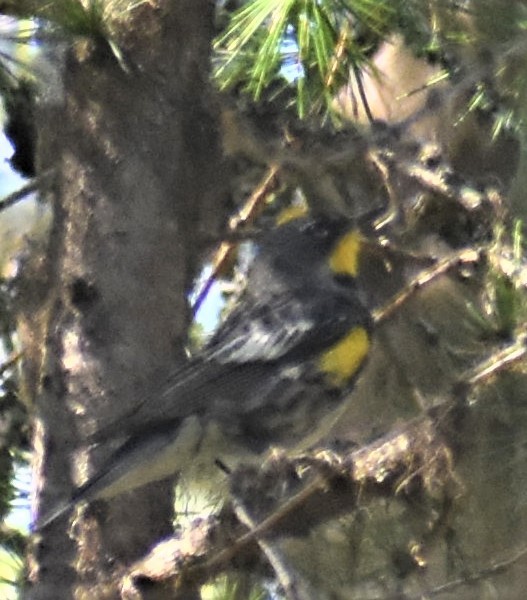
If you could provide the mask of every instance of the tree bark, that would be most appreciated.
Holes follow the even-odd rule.
[[[120,64],[106,42],[79,40],[64,49],[61,69],[62,94],[43,102],[39,111],[39,171],[53,169],[54,174],[46,195],[55,212],[45,262],[30,274],[29,292],[40,298],[27,317],[28,324],[38,325],[39,335],[26,340],[28,366],[36,380],[38,421],[35,438],[37,491],[33,510],[42,515],[91,474],[111,448],[105,447],[92,453],[78,452],[81,438],[105,421],[116,419],[156,386],[159,374],[165,375],[182,354],[189,318],[186,299],[206,237],[216,230],[221,216],[219,169],[221,158],[214,112],[209,100],[208,77],[210,41],[212,34],[212,4],[206,0],[170,2],[162,0],[143,3],[125,15],[126,21],[113,24],[124,59]],[[118,598],[114,575],[120,565],[141,556],[153,541],[169,532],[173,508],[172,480],[144,487],[131,498],[125,495],[99,509],[97,522],[80,512],[70,538],[70,519],[62,519],[43,533],[32,550],[28,598]]]

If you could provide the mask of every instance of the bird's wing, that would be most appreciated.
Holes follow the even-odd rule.
[[[204,350],[173,373],[151,394],[115,422],[103,427],[93,438],[94,442],[121,435],[130,435],[137,431],[143,431],[171,421],[177,422],[193,414],[204,412],[217,390],[217,386],[225,385],[228,380],[232,379],[231,389],[235,392],[238,382],[241,389],[246,389],[248,379],[262,371],[262,365],[268,365],[270,369],[278,361],[309,360],[341,334],[349,315],[349,306],[341,307],[336,304],[323,306],[318,300],[312,303],[321,314],[315,316],[297,297],[285,294],[272,302],[246,298],[232,312]]]
[[[234,311],[220,328],[207,347],[205,353],[209,359],[225,365],[247,363],[257,361],[272,361],[285,356],[289,353],[305,343],[307,339],[312,337],[315,324],[306,306],[305,302],[301,303],[296,297],[286,295],[272,300],[272,302],[247,299]]]

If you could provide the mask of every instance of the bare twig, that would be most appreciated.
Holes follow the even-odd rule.
[[[36,177],[14,192],[0,199],[0,212],[12,206],[37,190],[45,180],[47,180],[52,173],[52,170],[49,170]]]
[[[274,547],[274,545],[260,536],[257,536],[257,543],[273,569],[278,581],[283,589],[285,595],[288,600],[312,600],[312,596],[306,588],[302,581],[299,580],[287,565],[287,561],[278,548]],[[252,518],[246,509],[240,501],[234,499],[233,503],[234,511],[240,522],[248,528],[250,533],[254,533],[258,529],[258,525]]]
[[[253,222],[260,209],[268,195],[274,190],[276,186],[277,176],[279,168],[276,166],[271,166],[267,171],[260,183],[245,203],[241,210],[229,220],[229,233],[235,232],[237,228],[242,224],[249,224]],[[232,258],[238,243],[231,241],[224,241],[220,245],[213,259],[213,268],[212,272],[202,286],[198,293],[195,301],[192,307],[192,315],[196,315],[210,291],[211,286],[221,273]]]
[[[467,371],[461,376],[460,381],[468,386],[471,386],[482,383],[500,372],[510,368],[525,358],[527,351],[527,332],[521,332],[512,343],[494,353],[475,367]]]
[[[454,580],[445,583],[441,585],[425,591],[415,596],[404,596],[409,600],[419,600],[424,597],[431,597],[449,593],[458,588],[463,586],[472,585],[480,581],[502,573],[527,556],[527,547],[523,548],[507,559],[498,562],[488,567]]]
[[[23,354],[22,352],[15,352],[17,353],[12,353],[8,358],[8,359],[1,364],[0,365],[0,376],[4,374],[5,372],[6,371],[12,367],[22,358]]]
[[[438,262],[433,266],[423,272],[411,282],[385,306],[373,311],[373,315],[374,323],[377,324],[387,319],[405,302],[419,290],[431,281],[443,274],[459,266],[478,262],[482,256],[482,250],[469,248],[453,254]]]

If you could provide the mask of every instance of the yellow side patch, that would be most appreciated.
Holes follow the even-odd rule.
[[[362,236],[358,230],[352,230],[341,238],[336,245],[331,255],[330,262],[330,266],[333,272],[337,274],[349,275],[353,277],[357,276],[359,269],[359,261],[362,242]]]
[[[319,367],[321,371],[327,375],[331,383],[338,386],[342,386],[346,384],[358,370],[369,352],[370,342],[367,331],[361,327],[356,327],[335,345],[320,357]]]

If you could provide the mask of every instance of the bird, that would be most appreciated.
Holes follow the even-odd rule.
[[[235,306],[202,349],[173,371],[161,385],[159,391],[145,398],[115,422],[103,426],[92,438],[94,444],[117,438],[124,440],[94,475],[49,513],[37,521],[36,530],[42,530],[82,501],[106,499],[184,470],[205,447],[211,446],[212,454],[201,461],[223,461],[225,447],[231,447],[230,458],[245,455],[260,456],[272,447],[291,448],[310,438],[324,420],[338,412],[367,360],[372,337],[372,317],[357,281],[360,266],[361,234],[348,219],[313,215],[289,219],[265,232],[256,241],[256,254],[248,273],[245,287]]]

